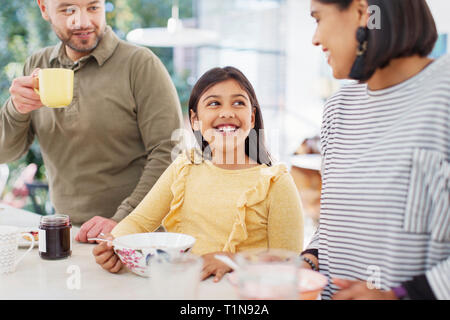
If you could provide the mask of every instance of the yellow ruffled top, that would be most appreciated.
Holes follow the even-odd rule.
[[[254,248],[282,248],[300,252],[303,247],[303,219],[301,203],[295,184],[286,167],[281,164],[270,167],[262,165],[240,170],[228,170],[217,167],[210,160],[203,160],[200,153],[194,150],[182,153],[166,170],[152,189],[134,211],[117,225],[112,232],[116,237],[132,233],[151,232],[155,230],[162,224],[167,231],[188,234],[197,239],[192,252],[200,255],[211,252],[224,251],[233,253]]]

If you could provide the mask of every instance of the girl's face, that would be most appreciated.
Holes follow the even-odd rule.
[[[209,144],[213,153],[219,152],[232,152],[245,150],[245,141],[251,130],[255,124],[255,114],[256,110],[251,104],[250,99],[246,91],[234,80],[230,79],[216,84],[204,92],[200,98],[197,107],[197,114],[191,110],[191,125],[194,130],[200,130],[204,138]]]
[[[362,23],[367,13],[367,3],[363,0],[354,0],[348,9],[342,10],[335,4],[324,4],[316,0],[311,0],[311,16],[316,20],[317,24],[316,30],[313,39],[314,46],[321,46],[328,59],[328,63],[332,68],[335,79],[344,79],[348,78],[355,59],[358,45],[356,38],[356,33],[358,28]]]

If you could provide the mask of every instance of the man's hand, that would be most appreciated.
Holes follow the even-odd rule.
[[[83,224],[80,229],[75,238],[76,241],[83,242],[95,243],[95,241],[88,241],[87,238],[93,238],[98,237],[101,232],[105,234],[110,233],[113,228],[117,225],[116,221],[107,218],[96,216],[91,219]]]
[[[393,291],[386,291],[374,289],[369,289],[366,282],[362,281],[356,281],[333,278],[333,283],[341,288],[338,292],[334,294],[332,298],[335,300],[395,300],[397,299]]]
[[[39,69],[35,69],[31,76],[27,76],[19,77],[13,80],[12,84],[9,90],[13,104],[16,109],[19,113],[26,114],[39,108],[43,107],[40,97],[34,90],[34,88],[38,89],[39,84],[38,83],[37,72],[38,74]]]

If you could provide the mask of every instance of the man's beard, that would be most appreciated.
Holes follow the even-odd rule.
[[[71,41],[71,36],[68,37],[59,32],[52,24],[52,27],[56,35],[61,41],[65,46],[67,46],[73,50],[80,53],[87,53],[93,51],[98,45],[102,39],[106,28],[103,31],[99,36],[98,34],[94,32],[95,37],[94,42],[91,46],[86,47],[89,41],[87,40],[81,40],[81,45],[76,43],[73,41]],[[76,30],[79,31],[83,31],[81,30]]]
[[[102,38],[96,35],[95,34],[96,37],[94,42],[93,45],[88,47],[84,46],[83,45],[82,47],[70,41],[70,39],[67,41],[62,41],[65,45],[69,47],[73,50],[80,53],[84,53],[93,51],[98,45],[101,39]],[[82,40],[81,42],[82,46],[85,42],[85,45],[89,42],[85,40]]]

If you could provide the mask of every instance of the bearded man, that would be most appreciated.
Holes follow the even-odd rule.
[[[10,88],[11,96],[0,110],[0,163],[10,162],[24,156],[36,136],[40,145],[49,181],[51,199],[57,213],[69,215],[73,224],[82,226],[75,239],[82,242],[101,233],[109,233],[117,223],[130,213],[144,197],[171,162],[171,152],[176,143],[170,140],[173,132],[181,127],[181,110],[176,90],[167,71],[161,62],[149,49],[136,46],[120,40],[106,23],[105,0],[36,0],[43,18],[50,23],[55,33],[61,42],[54,46],[40,50],[26,60],[22,77],[14,79]],[[39,95],[35,92],[37,71],[41,68],[66,68],[74,71],[73,101],[67,108],[49,108],[42,105]]]

